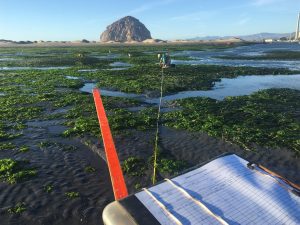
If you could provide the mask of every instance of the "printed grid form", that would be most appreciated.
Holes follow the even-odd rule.
[[[215,160],[197,169],[172,179],[173,182],[188,192],[191,196],[205,205],[210,211],[219,216],[229,224],[268,224],[272,225],[281,224],[300,224],[300,197],[296,196],[279,185],[272,177],[266,176],[257,171],[247,168],[247,161],[235,155],[229,155]],[[195,224],[221,224],[216,219],[205,212],[196,204],[192,201],[188,199],[177,189],[169,183],[165,182],[148,189],[155,197],[159,201],[165,205],[168,211],[172,213],[183,225]],[[176,224],[167,214],[144,190],[136,194],[137,198],[143,203],[162,225]]]

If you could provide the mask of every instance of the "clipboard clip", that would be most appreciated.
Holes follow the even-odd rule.
[[[248,168],[252,170],[256,169],[255,168],[255,166],[256,164],[252,162],[249,162],[247,165]]]
[[[272,178],[278,182],[283,188],[299,197],[300,197],[300,186],[293,183],[285,178],[270,170],[258,164],[252,162],[248,162],[250,163],[247,163],[247,168],[254,170],[260,173],[260,174],[268,176]],[[284,187],[283,183],[284,184],[290,187],[289,188],[285,187]]]

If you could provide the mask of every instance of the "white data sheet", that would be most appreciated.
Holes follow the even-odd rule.
[[[141,191],[135,195],[146,207],[162,225],[179,224],[171,217],[173,216],[182,224],[186,225],[193,224],[223,224],[206,211],[176,188],[172,183],[179,187],[184,190],[194,199],[204,205],[215,215],[220,218],[228,224],[265,224],[275,225],[278,224],[300,224],[300,197],[287,190],[287,187],[278,183],[275,179],[256,170],[252,170],[247,167],[247,161],[235,155],[229,155],[214,160],[207,164],[199,168],[185,174],[179,176],[171,180],[173,182],[164,182],[148,189],[148,191]],[[163,204],[163,208],[157,201]]]

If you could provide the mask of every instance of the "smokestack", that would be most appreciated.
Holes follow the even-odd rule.
[[[297,28],[296,26],[295,40],[297,41],[299,38],[299,32],[300,18],[300,12],[298,15]]]

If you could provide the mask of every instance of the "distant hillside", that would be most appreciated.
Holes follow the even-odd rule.
[[[14,41],[10,40],[0,39],[0,43],[16,43]]]
[[[187,40],[193,40],[191,41],[200,40],[211,40],[224,39],[235,38],[233,37],[239,38],[246,41],[261,41],[264,39],[279,39],[283,37],[289,38],[291,34],[289,33],[257,33],[259,34],[246,35],[228,36],[213,36],[197,37],[189,39]]]
[[[31,44],[34,42],[28,41],[14,41],[10,40],[0,39],[0,43],[5,44]]]

